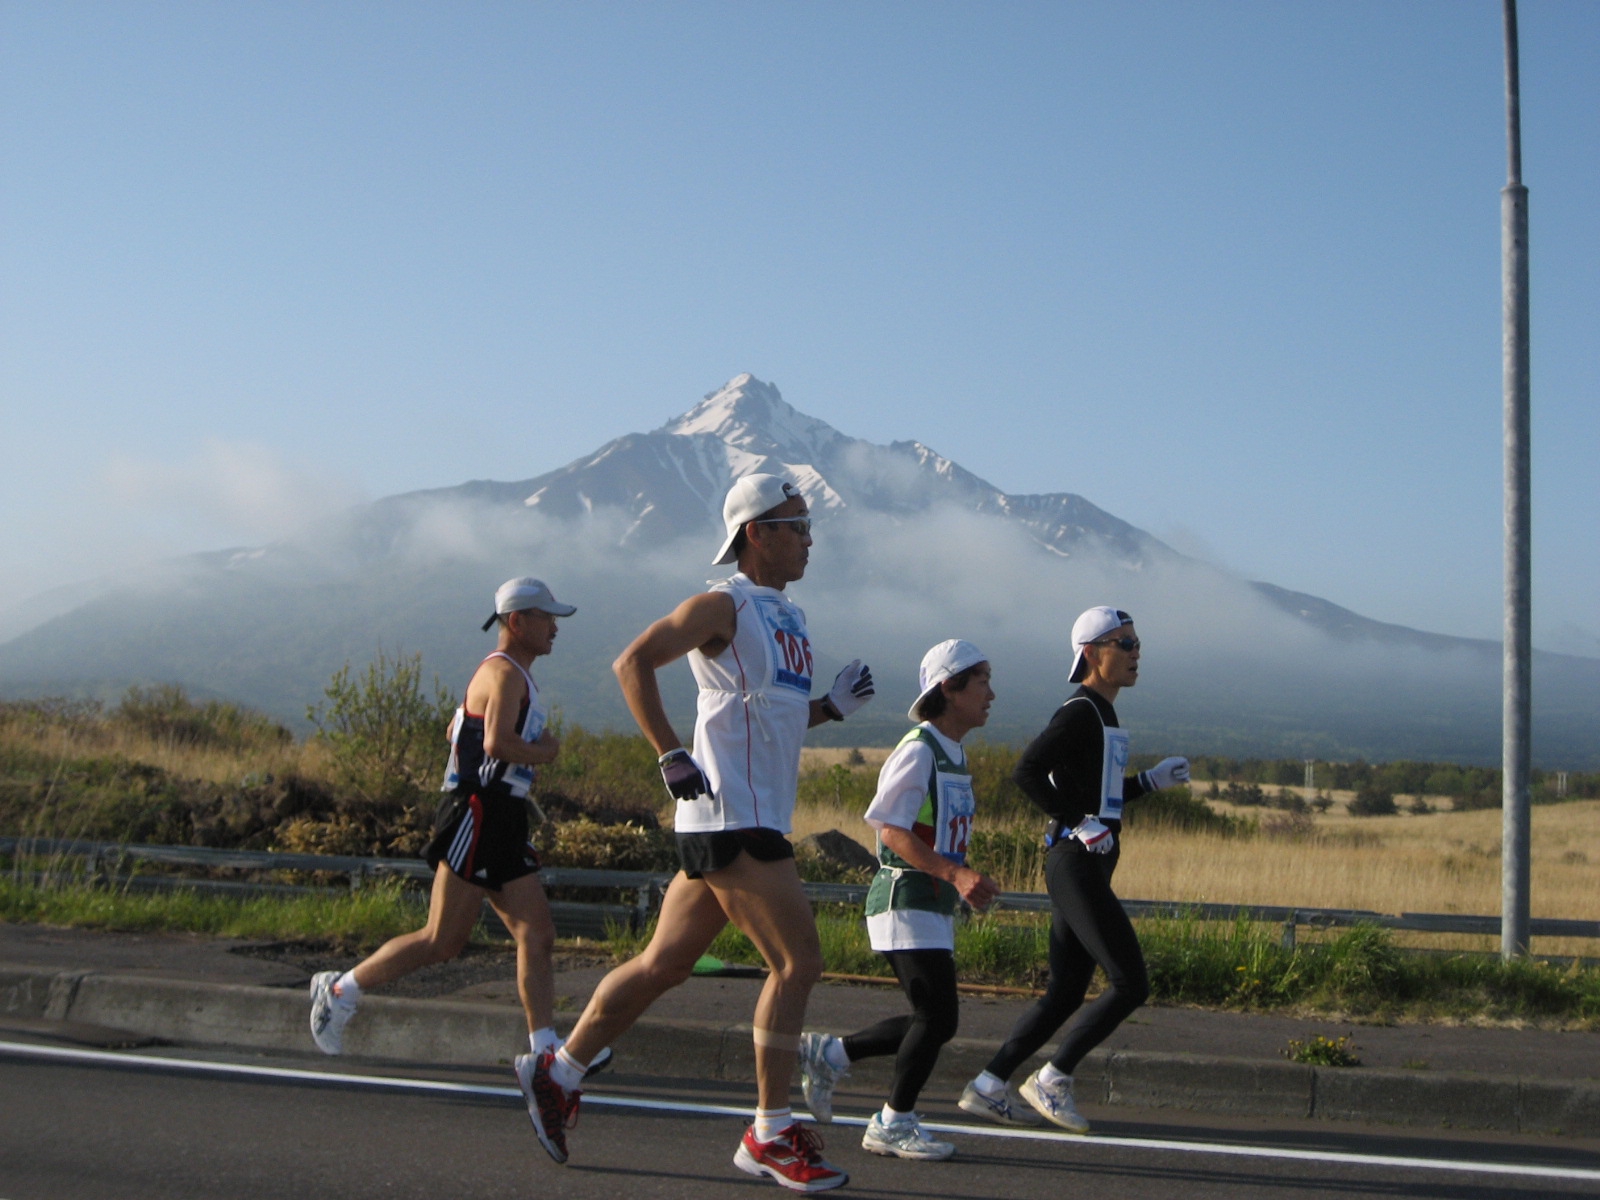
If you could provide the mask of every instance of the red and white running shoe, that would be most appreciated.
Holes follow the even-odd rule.
[[[520,1055],[514,1059],[514,1070],[526,1101],[534,1130],[541,1144],[556,1163],[567,1163],[566,1131],[576,1125],[580,1104],[581,1090],[565,1091],[550,1078],[550,1066],[554,1060],[554,1053],[547,1052],[538,1056]]]
[[[814,1131],[796,1122],[785,1129],[771,1142],[756,1141],[753,1126],[747,1129],[734,1158],[735,1165],[748,1174],[768,1176],[781,1186],[801,1192],[818,1192],[842,1186],[848,1182],[848,1174],[821,1158],[822,1140]]]

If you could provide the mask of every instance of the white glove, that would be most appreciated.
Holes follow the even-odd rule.
[[[1188,783],[1190,778],[1190,769],[1188,760],[1183,757],[1169,757],[1160,761],[1153,767],[1139,774],[1140,784],[1148,791],[1158,791],[1180,784]]]
[[[856,658],[839,672],[831,689],[822,701],[823,709],[835,720],[843,720],[864,705],[875,693],[875,686],[868,667]]]
[[[1072,835],[1078,839],[1090,852],[1103,854],[1108,853],[1115,847],[1114,833],[1094,816],[1086,816],[1072,831]]]

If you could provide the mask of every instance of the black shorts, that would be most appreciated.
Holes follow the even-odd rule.
[[[424,858],[435,871],[442,860],[454,874],[470,884],[496,892],[507,883],[540,870],[539,856],[529,837],[528,815],[524,800],[506,795],[453,793],[439,804],[433,835],[424,850]]]
[[[795,858],[793,846],[783,834],[767,828],[748,828],[744,829],[699,833],[677,834],[676,841],[680,863],[688,879],[700,879],[707,873],[716,871],[731,865],[743,851],[748,851],[755,860],[766,862]]]

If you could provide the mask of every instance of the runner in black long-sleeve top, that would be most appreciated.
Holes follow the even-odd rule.
[[[1035,1124],[1038,1118],[1012,1101],[1007,1081],[1076,1012],[1075,1019],[1050,1062],[1023,1081],[1019,1093],[1042,1116],[1073,1133],[1090,1128],[1073,1103],[1072,1074],[1079,1061],[1148,997],[1148,977],[1136,933],[1110,886],[1119,857],[1123,803],[1188,779],[1187,759],[1167,758],[1149,771],[1127,776],[1128,736],[1118,725],[1112,700],[1137,680],[1141,644],[1127,612],[1098,606],[1081,614],[1073,626],[1075,656],[1070,681],[1082,683],[1020,757],[1013,779],[1050,818],[1045,876],[1053,908],[1049,950],[1050,973],[1046,993],[1026,1010],[984,1072],[966,1086],[959,1104],[964,1110],[1006,1124]],[[1096,964],[1106,971],[1109,986],[1092,1004],[1082,1006]]]

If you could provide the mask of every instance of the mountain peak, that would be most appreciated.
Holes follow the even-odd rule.
[[[792,463],[815,463],[828,445],[843,436],[827,423],[800,412],[785,401],[776,385],[761,381],[747,372],[730,379],[723,387],[707,394],[700,403],[665,425],[661,432],[681,436],[708,434],[728,445],[759,455],[777,457]]]

